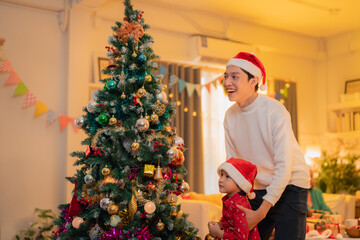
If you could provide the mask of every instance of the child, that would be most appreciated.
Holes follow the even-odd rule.
[[[223,208],[222,212],[223,216],[219,222],[210,221],[208,224],[210,236],[226,240],[227,239],[261,240],[256,226],[252,231],[249,231],[245,213],[239,209],[236,205],[240,205],[245,207],[251,209],[250,205],[247,199],[246,195],[249,194],[249,198],[254,198],[253,185],[257,172],[256,166],[244,160],[240,159],[231,158],[219,166],[217,171],[220,177],[219,180],[219,191],[222,193],[226,193],[227,195],[223,197]]]

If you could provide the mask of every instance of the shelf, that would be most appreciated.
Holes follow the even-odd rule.
[[[336,114],[348,112],[355,112],[359,111],[360,113],[360,102],[350,102],[346,103],[339,103],[328,105],[328,110],[331,111],[335,112]]]

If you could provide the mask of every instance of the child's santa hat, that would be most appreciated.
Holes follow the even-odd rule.
[[[264,67],[260,60],[253,54],[244,52],[239,52],[238,54],[227,63],[227,66],[233,65],[239,67],[244,70],[248,72],[254,76],[260,78],[260,82],[262,78],[262,82],[260,88],[264,92],[267,88],[265,84],[266,80],[266,75]]]
[[[220,176],[220,171],[222,170],[226,171],[226,172],[243,191],[247,193],[250,199],[254,199],[256,195],[253,191],[254,180],[257,174],[257,167],[253,164],[242,159],[240,159],[230,158],[230,159],[220,165],[217,170],[217,171]]]

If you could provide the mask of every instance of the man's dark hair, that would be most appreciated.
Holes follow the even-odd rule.
[[[247,74],[248,77],[248,81],[250,81],[250,79],[254,78],[254,75],[253,75],[247,71],[241,68],[242,71]],[[256,93],[259,87],[259,82],[255,87],[255,91]]]

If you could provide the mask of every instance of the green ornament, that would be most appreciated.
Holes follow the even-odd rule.
[[[107,124],[109,120],[107,116],[108,115],[102,114],[101,113],[98,117],[98,122],[103,125]]]
[[[109,89],[112,90],[110,89],[115,89],[116,88],[116,84],[115,81],[111,80],[107,82],[105,86]]]

